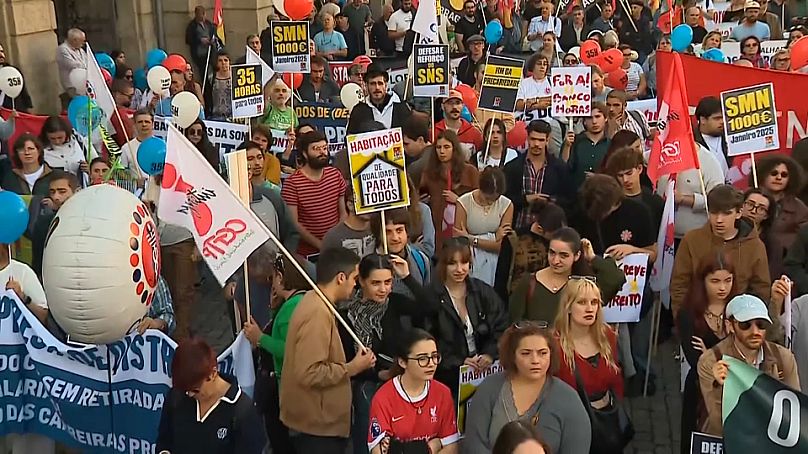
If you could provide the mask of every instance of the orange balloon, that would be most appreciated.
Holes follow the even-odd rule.
[[[314,7],[313,0],[284,0],[284,8],[289,18],[296,21],[300,21],[309,17]]]
[[[612,48],[603,53],[598,57],[597,62],[598,65],[603,72],[608,73],[612,72],[619,68],[623,61],[623,56],[622,51],[616,48]]]
[[[178,71],[185,72],[186,70],[187,63],[183,56],[178,54],[171,54],[163,61],[162,66],[163,66],[170,71]]]
[[[586,40],[581,44],[580,49],[580,56],[581,60],[584,64],[588,64],[597,63],[597,59],[601,52],[601,48],[599,42],[595,40]]]
[[[795,71],[807,65],[808,65],[808,40],[808,36],[804,36],[793,43],[790,50],[791,58],[791,67],[793,71]]]
[[[286,85],[294,89],[298,89],[302,83],[303,79],[303,75],[300,73],[285,73],[282,75],[282,79],[286,84]]]
[[[527,124],[523,121],[519,121],[515,123],[513,128],[508,132],[507,136],[508,146],[515,149],[524,149],[527,141],[528,134],[527,133]]]
[[[465,84],[460,84],[455,87],[456,90],[460,92],[463,98],[463,102],[465,106],[467,106],[469,110],[472,114],[475,113],[478,105],[478,97],[473,88]]]
[[[628,79],[626,71],[621,68],[619,68],[607,74],[606,84],[614,89],[619,90],[625,90],[628,83]]]

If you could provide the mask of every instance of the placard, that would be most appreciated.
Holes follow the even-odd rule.
[[[205,123],[209,140],[218,153],[221,162],[224,163],[224,155],[233,151],[242,143],[248,139],[248,126],[242,123],[235,123],[219,121],[206,120]],[[166,117],[154,116],[154,136],[164,139],[167,137],[168,125],[172,120]],[[182,131],[182,128],[177,128]]]
[[[591,115],[592,94],[591,79],[591,67],[585,66],[583,67],[567,67],[553,68],[551,79],[551,88],[552,116],[577,117],[587,117]]]
[[[354,195],[356,214],[362,214],[409,205],[409,190],[405,168],[405,158],[401,128],[388,129],[390,130],[377,131],[348,136],[347,143]]]
[[[768,83],[759,85],[721,92],[721,101],[728,156],[732,156],[780,149],[773,83]]]
[[[605,323],[623,323],[638,322],[640,318],[640,313],[645,285],[648,274],[648,263],[649,255],[645,253],[638,253],[628,255],[617,261],[617,266],[625,275],[626,281],[615,297],[603,306],[604,318]]]
[[[458,432],[462,434],[465,430],[465,425],[466,415],[473,396],[477,389],[486,377],[502,371],[502,367],[497,359],[488,369],[480,372],[475,371],[471,366],[465,365],[461,365],[459,371],[459,376],[457,417],[458,419],[457,424]]]
[[[448,95],[450,78],[451,76],[450,69],[449,46],[444,44],[415,44],[413,48],[413,63],[414,67],[413,88],[413,96],[420,97],[443,97]]]
[[[509,113],[514,113],[519,85],[523,77],[523,60],[498,56],[488,56],[482,83],[478,105],[478,109]]]
[[[236,119],[241,118],[250,118],[259,116],[263,113],[264,107],[264,99],[262,87],[262,68],[260,64],[231,65],[231,86],[232,118]]]
[[[305,21],[271,21],[273,42],[272,45],[272,67],[276,72],[285,73],[310,73],[309,23]]]
[[[723,454],[723,441],[722,437],[707,434],[698,432],[692,432],[691,436],[690,451],[691,454]]]

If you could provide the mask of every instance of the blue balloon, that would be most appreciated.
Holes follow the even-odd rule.
[[[137,151],[137,162],[141,169],[148,175],[157,175],[162,173],[165,162],[166,152],[166,142],[160,138],[154,137],[150,137],[141,143]]]
[[[464,105],[462,110],[461,113],[461,118],[465,119],[467,121],[472,122],[473,118],[467,106]]]
[[[160,65],[167,58],[167,54],[164,50],[157,48],[148,51],[146,55],[146,68],[151,69],[152,67]]]
[[[3,220],[0,224],[0,243],[5,245],[15,243],[22,235],[28,226],[29,218],[29,212],[26,204],[20,196],[13,192],[0,190],[0,210]]]
[[[136,88],[144,92],[148,87],[147,77],[146,72],[144,68],[136,68],[133,73],[133,83]]]
[[[484,33],[487,43],[492,45],[496,45],[501,39],[503,35],[503,28],[499,20],[494,20],[489,22],[485,28]]]
[[[100,125],[103,119],[103,114],[96,101],[86,96],[79,96],[72,99],[68,106],[67,112],[69,121],[79,134],[86,137]]]
[[[692,42],[693,38],[693,30],[688,24],[680,24],[674,28],[671,34],[671,42],[672,50],[679,52],[684,52]]]
[[[116,72],[116,65],[114,61],[111,56],[105,53],[101,52],[95,54],[95,58],[98,64],[101,68],[106,69],[114,79]]]
[[[717,48],[713,48],[704,52],[701,57],[706,60],[724,63],[726,61],[722,50]]]

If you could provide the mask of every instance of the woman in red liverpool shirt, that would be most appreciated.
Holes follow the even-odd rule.
[[[459,435],[457,428],[454,402],[448,387],[432,379],[441,359],[435,339],[428,332],[418,329],[414,329],[403,336],[396,357],[396,363],[400,373],[381,387],[374,396],[371,404],[368,446],[371,454],[406,453],[456,454]]]

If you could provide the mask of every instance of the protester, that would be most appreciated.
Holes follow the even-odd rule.
[[[317,55],[311,59],[311,69],[310,73],[304,76],[303,81],[298,89],[298,93],[302,100],[312,102],[333,102],[337,101],[340,94],[339,86],[329,77],[325,77],[325,67],[326,63],[322,56]]]
[[[459,141],[464,147],[465,159],[467,160],[478,151],[483,149],[483,137],[480,130],[474,125],[465,119],[461,118],[461,114],[464,107],[463,95],[458,90],[450,90],[448,97],[444,98],[442,104],[444,119],[438,122],[434,126],[434,133],[436,137],[444,131],[449,130],[455,132]]]
[[[505,123],[499,118],[492,118],[486,122],[483,132],[483,136],[485,143],[471,158],[470,162],[477,167],[479,171],[483,171],[487,167],[503,167],[509,162],[517,158],[518,152],[508,146],[506,127]]]
[[[740,43],[741,53],[741,58],[745,59],[752,63],[752,67],[767,69],[768,67],[768,63],[762,54],[761,43],[761,39],[753,35],[754,36],[748,36],[742,39]]]
[[[575,5],[561,29],[559,42],[561,49],[567,52],[574,47],[579,46],[585,41],[589,31],[589,27],[584,20],[584,9],[579,5]]]
[[[141,187],[147,176],[140,167],[137,162],[138,149],[141,143],[154,135],[154,115],[148,110],[143,109],[136,112],[133,117],[136,135],[127,143],[121,148],[120,163],[123,168],[129,172],[130,176],[138,180]]]
[[[395,42],[395,51],[397,57],[407,57],[404,46],[407,33],[411,30],[411,26],[415,13],[412,8],[412,0],[402,0],[398,9],[391,15],[387,21],[388,25],[387,37]]]
[[[531,19],[526,32],[526,39],[529,43],[529,49],[533,52],[539,51],[543,45],[543,38],[546,32],[553,32],[555,36],[560,36],[562,29],[561,19],[553,14],[554,5],[548,1],[541,4],[541,14]]]
[[[66,120],[58,116],[50,116],[44,122],[40,135],[40,142],[45,145],[43,152],[46,164],[53,170],[63,170],[77,176],[89,171],[87,160],[91,160],[99,155],[92,148],[88,158],[85,149],[75,136],[71,127]]]
[[[595,171],[601,164],[609,146],[609,139],[606,134],[608,108],[600,102],[594,102],[592,106],[591,115],[583,119],[584,131],[577,135],[572,131],[568,131],[561,152],[561,160],[567,164],[570,169],[573,187],[580,187],[587,175]]]
[[[645,74],[648,87],[649,93],[653,94],[657,94],[657,51],[671,52],[671,44],[670,35],[667,34],[660,37],[657,43],[656,50],[650,54],[643,64],[642,68]],[[694,38],[694,42],[702,41],[700,40],[696,41]]]
[[[605,173],[615,178],[622,187],[625,198],[639,202],[644,205],[650,216],[652,232],[661,222],[664,206],[664,201],[660,196],[652,192],[648,186],[643,185],[642,180],[644,162],[642,153],[630,147],[624,147],[619,149],[608,158],[605,164]]]
[[[176,326],[173,307],[173,303],[168,285],[163,277],[159,277],[152,302],[146,316],[142,318],[138,324],[137,329],[138,334],[144,334],[146,330],[153,329],[160,331],[168,335],[172,335]]]
[[[733,27],[730,33],[730,38],[736,41],[740,41],[742,45],[746,38],[752,36],[757,38],[758,42],[771,39],[771,31],[769,25],[765,22],[760,21],[759,17],[761,13],[761,6],[757,1],[751,0],[747,0],[744,6],[744,17],[738,24]]]
[[[413,116],[407,119],[402,128],[402,139],[406,156],[406,168],[408,176],[408,180],[413,181],[417,188],[420,184],[421,176],[429,161],[428,147],[432,147],[430,127],[428,120]]]
[[[703,41],[708,32],[702,23],[702,10],[697,6],[691,6],[685,10],[685,22],[693,31],[693,43],[698,43]]]
[[[479,40],[475,37],[481,37],[486,25],[481,14],[477,10],[477,4],[472,0],[466,0],[463,4],[463,13],[455,26],[455,42],[459,53],[468,53],[467,59],[474,54],[473,44],[480,43],[484,43],[484,40]],[[468,85],[473,85],[462,79],[460,80]],[[478,52],[482,52],[483,47],[481,45]]]
[[[112,95],[115,101],[117,113],[113,115],[110,119],[113,129],[113,138],[118,145],[122,146],[135,136],[135,130],[132,118],[135,111],[131,109],[136,92],[131,80],[115,79],[110,88]]]
[[[716,97],[703,97],[699,102],[696,108],[695,115],[697,122],[693,126],[693,132],[695,141],[712,153],[716,161],[721,168],[724,178],[727,177],[730,162],[730,158],[727,155],[727,146],[726,139],[724,135],[724,125],[721,101]]]
[[[51,167],[45,162],[44,151],[41,142],[33,134],[25,133],[17,137],[12,147],[14,152],[11,156],[11,161],[13,168],[6,169],[0,177],[0,188],[22,195],[31,195],[44,197],[48,196],[50,180],[53,176]]]
[[[365,42],[365,31],[373,26],[373,18],[369,6],[360,0],[352,0],[349,2],[344,2],[342,9],[342,14],[347,18],[350,31],[355,34],[360,45],[358,50],[358,54],[366,55]]]
[[[396,41],[389,36],[390,19],[394,13],[394,9],[391,4],[385,3],[382,8],[382,15],[374,23],[371,29],[371,48],[377,51],[379,56],[394,56],[396,51]]]
[[[741,210],[742,216],[752,220],[759,237],[764,244],[767,254],[770,276],[775,277],[784,274],[784,268],[783,261],[786,251],[782,246],[782,241],[779,237],[775,235],[772,227],[777,213],[777,204],[773,196],[759,188],[749,188],[744,194],[744,202]],[[792,244],[796,244],[796,240]]]
[[[516,111],[522,111],[526,112],[548,108],[551,104],[551,85],[547,77],[549,68],[549,61],[543,54],[534,54],[527,62],[526,67],[532,72],[532,76],[525,78],[520,81],[516,99]]]
[[[109,163],[105,158],[101,157],[97,157],[90,162],[89,169],[89,173],[90,185],[93,185],[103,183],[107,177],[107,176],[110,171],[110,167]]]
[[[802,167],[793,159],[783,154],[773,154],[759,159],[756,166],[761,182],[761,187],[774,198],[777,203],[776,210],[773,214],[772,232],[777,237],[783,248],[789,249],[793,243],[799,229],[808,223],[808,207],[797,196],[803,188],[804,182],[804,173]],[[750,184],[754,178],[750,174]]]
[[[355,197],[353,191],[349,189],[345,191],[344,200],[347,216],[325,234],[322,241],[322,249],[327,249],[340,246],[350,250],[362,258],[369,255],[375,250],[375,239],[370,230],[370,214],[357,214],[355,208]]]
[[[32,250],[32,262],[31,266],[38,277],[42,278],[42,261],[46,240],[48,235],[51,222],[60,208],[79,188],[79,182],[75,175],[59,170],[53,171],[49,183],[49,192],[47,196],[41,199],[40,204],[43,211],[36,218],[31,221],[32,225],[30,237]]]
[[[707,33],[702,41],[702,53],[710,49],[714,48],[721,49],[722,39],[721,32],[713,30]]]
[[[291,97],[290,89],[279,76],[274,81],[270,81],[267,85],[269,92],[267,106],[262,117],[260,118],[259,123],[263,124],[273,130],[278,130],[285,131],[290,128],[298,128],[298,119],[294,110],[286,104]]]
[[[214,71],[210,79],[207,83],[203,94],[206,118],[213,120],[227,120],[233,117],[232,106],[232,84],[230,64],[230,56],[225,50],[221,50],[216,53],[215,67]]]
[[[771,68],[769,69],[780,71],[790,72],[791,68],[791,62],[790,51],[787,49],[779,49],[771,58]]]
[[[605,85],[606,74],[596,65],[590,65],[592,72],[592,103],[606,103],[608,93],[611,92],[612,88]]]
[[[35,272],[26,264],[16,260],[9,256],[10,248],[8,244],[0,244],[0,284],[4,290],[9,290],[13,291],[21,302],[44,324],[45,324],[49,314],[45,292]],[[27,434],[22,438],[28,438]]]
[[[603,33],[615,29],[614,24],[612,19],[614,11],[614,7],[610,2],[605,2],[600,8],[600,16],[591,23],[590,30],[597,30]]]
[[[628,97],[627,93],[621,90],[611,90],[607,96],[606,104],[608,109],[607,136],[613,137],[616,132],[620,130],[629,130],[637,134],[643,142],[649,139],[651,135],[650,128],[645,117],[641,112],[634,110],[629,110],[627,105]]]
[[[465,44],[468,48],[467,53],[459,62],[456,72],[456,76],[460,82],[473,87],[476,83],[475,72],[478,64],[484,64],[486,60],[485,39],[480,33],[476,33],[464,38],[466,42]],[[465,3],[467,9],[475,3],[469,0]],[[461,23],[465,19],[461,19]]]
[[[207,128],[204,122],[200,119],[196,119],[184,132],[185,137],[190,141],[205,158],[210,165],[217,173],[222,174],[222,169],[219,153],[214,147],[209,138]]]
[[[410,109],[405,103],[397,102],[388,92],[389,73],[375,65],[370,65],[367,70],[364,78],[369,95],[365,103],[358,103],[352,111],[347,127],[348,131],[360,131],[359,126],[369,121],[379,121],[386,128],[402,127],[410,113]],[[403,0],[407,2],[412,0]]]
[[[70,100],[78,94],[78,87],[74,87],[69,76],[72,70],[77,69],[87,69],[87,60],[88,56],[85,48],[86,40],[85,32],[77,28],[72,28],[67,31],[66,40],[60,44],[57,50],[56,57],[56,63],[58,68],[60,81],[64,91],[60,96],[63,107],[66,107]]]
[[[636,52],[632,50],[632,47],[622,43],[618,48],[623,53],[623,61],[621,67],[627,74],[628,80],[625,90],[627,100],[632,101],[645,98],[647,94],[647,80],[641,66],[637,62]]]
[[[520,420],[516,420],[504,425],[492,449],[492,454],[545,454],[549,453],[549,446],[543,441],[534,427],[528,423]]]
[[[197,6],[194,10],[194,18],[191,20],[186,28],[185,37],[185,42],[189,47],[191,58],[200,73],[204,74],[206,69],[209,65],[208,59],[211,52],[215,56],[213,43],[216,39],[216,26],[205,17],[206,12],[204,6]]]
[[[349,50],[345,39],[341,32],[335,30],[336,23],[334,16],[327,12],[323,12],[320,17],[323,25],[322,31],[314,35],[316,55],[327,60],[335,60],[339,57],[346,58]]]

